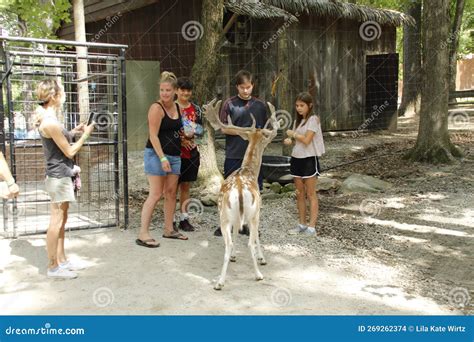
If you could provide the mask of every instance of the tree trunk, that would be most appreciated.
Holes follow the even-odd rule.
[[[86,57],[88,52],[87,47],[76,46],[76,50],[77,56],[76,60],[77,64],[77,71],[76,76],[78,80],[77,88],[78,102],[79,120],[83,122],[87,121],[89,110],[89,100],[88,75],[88,60],[84,58],[77,58],[81,56]],[[81,199],[84,201],[88,201],[92,192],[92,184],[89,180],[90,178],[89,169],[92,165],[90,159],[90,147],[83,146],[75,158],[75,163],[80,162],[84,159],[81,175],[81,180],[83,184],[86,184],[88,190],[80,192]],[[84,4],[83,0],[73,0],[73,9],[75,40],[81,42],[86,42],[85,22],[84,9]],[[71,122],[74,128],[77,122]]]
[[[278,58],[279,74],[277,75],[278,79],[276,86],[277,102],[278,109],[287,111],[291,114],[293,105],[292,107],[290,96],[289,76],[288,39],[288,34],[286,30],[279,36],[278,42]],[[293,145],[286,145],[282,144],[282,156],[290,156],[292,151]],[[288,126],[290,127],[283,128],[283,139],[286,138],[286,129],[292,129],[292,125]]]
[[[423,70],[422,77],[420,123],[416,145],[408,154],[408,158],[414,161],[434,163],[447,163],[453,160],[453,156],[460,157],[461,153],[450,141],[448,126],[449,56],[449,50],[440,48],[448,39],[450,31],[449,0],[431,0],[423,6],[422,30],[423,40]]]
[[[410,4],[407,13],[413,17],[416,22],[416,26],[404,25],[403,48],[403,91],[401,104],[399,110],[399,116],[408,115],[419,114],[420,108],[421,93],[420,95],[421,47],[421,0],[418,0]]]
[[[89,111],[89,102],[88,83],[87,79],[88,73],[88,69],[87,60],[83,58],[77,58],[77,78],[80,80],[78,84],[78,97],[80,120],[86,122]],[[86,42],[84,7],[83,0],[73,0],[74,27],[75,35],[75,40],[81,42]],[[76,46],[76,51],[78,56],[87,56],[87,47]]]
[[[200,103],[204,104],[210,101],[214,95],[214,90],[220,64],[219,52],[221,45],[224,4],[224,0],[203,0],[202,7],[201,23],[203,26],[203,34],[201,39],[197,42],[196,51],[196,56],[192,71],[192,78],[194,85],[193,95]],[[199,182],[202,186],[205,193],[212,194],[218,194],[222,180],[222,176],[218,168],[216,159],[215,150],[214,130],[204,117],[204,128],[206,132],[203,142],[200,148],[201,158],[201,165],[199,171]]]
[[[457,63],[457,53],[459,46],[459,40],[461,32],[462,19],[464,11],[465,5],[465,0],[456,0],[456,8],[453,20],[453,24],[451,34],[449,38],[450,43],[450,86],[449,88],[450,92],[456,90]]]

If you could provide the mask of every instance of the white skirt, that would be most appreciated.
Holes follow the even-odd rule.
[[[55,178],[47,176],[45,182],[45,188],[51,199],[51,203],[73,202],[75,201],[74,190],[72,181],[71,177]]]

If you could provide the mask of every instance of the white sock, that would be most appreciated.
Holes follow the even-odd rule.
[[[306,225],[299,223],[299,228],[303,230],[309,227],[306,226]]]
[[[188,213],[181,213],[180,216],[180,221],[184,221],[184,220],[188,219],[189,215],[188,217]]]

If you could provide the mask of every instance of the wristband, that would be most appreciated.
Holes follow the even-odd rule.
[[[85,141],[87,141],[89,138],[90,137],[89,134],[85,133],[83,134],[84,140]]]
[[[163,162],[168,161],[167,157],[165,156],[159,159],[161,160],[159,161]]]
[[[14,178],[12,178],[10,182],[6,182],[8,188],[9,187],[10,187],[16,183]]]

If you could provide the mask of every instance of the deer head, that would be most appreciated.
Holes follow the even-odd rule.
[[[248,127],[241,127],[233,125],[231,118],[228,115],[228,124],[223,124],[219,118],[219,112],[222,100],[213,99],[209,104],[203,106],[206,117],[210,124],[215,130],[222,129],[230,130],[245,140],[249,140],[255,135],[259,137],[261,136],[262,145],[267,146],[275,137],[280,126],[279,122],[276,118],[275,108],[271,103],[267,102],[271,113],[271,117],[267,121],[263,129],[257,129],[255,117],[251,113],[252,121],[252,126]],[[271,125],[271,129],[269,129],[269,125]]]

